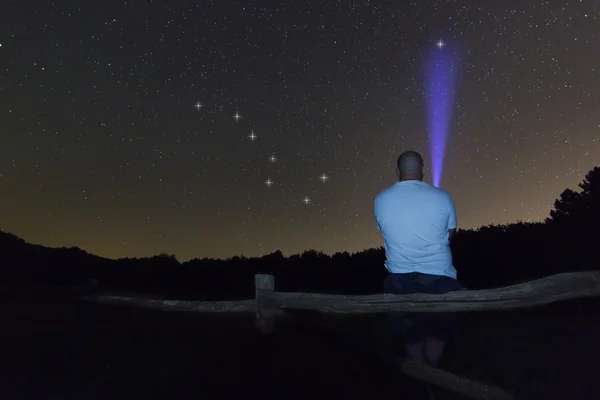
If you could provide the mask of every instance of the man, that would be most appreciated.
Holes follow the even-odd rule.
[[[395,294],[427,293],[439,294],[462,289],[456,278],[456,271],[452,264],[452,257],[449,241],[456,231],[456,217],[454,203],[451,197],[447,192],[423,182],[423,160],[419,152],[407,151],[400,155],[397,162],[397,173],[400,181],[379,193],[374,200],[374,213],[378,228],[383,237],[386,256],[385,266],[389,272],[384,284],[384,292]],[[390,321],[393,332],[403,339],[406,357],[435,367],[443,353],[444,347],[454,328],[454,314],[414,313],[390,313]]]

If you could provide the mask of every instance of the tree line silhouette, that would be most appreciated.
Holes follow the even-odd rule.
[[[78,248],[52,248],[31,244],[9,233],[0,232],[0,250],[1,280],[8,285],[78,285],[90,279],[98,279],[100,290],[107,290],[211,300],[244,298],[253,297],[253,276],[257,273],[269,273],[276,276],[277,290],[331,293],[379,294],[386,271],[383,265],[385,258],[383,246],[354,253],[343,252],[329,255],[313,250],[286,257],[279,251],[259,257],[234,257],[225,260],[206,258],[180,262],[172,255],[162,254],[147,258],[106,259],[86,252]],[[596,250],[600,239],[600,167],[595,167],[587,173],[578,190],[565,189],[555,203],[545,222],[533,223],[518,222],[459,231],[451,243],[455,266],[462,284],[471,290],[508,285],[557,273],[596,269],[600,264],[600,252]]]

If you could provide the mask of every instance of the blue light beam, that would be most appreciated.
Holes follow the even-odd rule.
[[[439,187],[443,171],[446,148],[453,108],[455,93],[456,57],[443,41],[436,42],[436,47],[428,56],[425,71],[425,80],[428,103],[428,122],[432,168],[433,182],[434,186]]]

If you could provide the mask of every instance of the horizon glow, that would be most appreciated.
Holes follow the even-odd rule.
[[[455,56],[442,40],[436,42],[436,47],[430,54],[426,62],[425,75],[426,93],[428,101],[428,122],[433,184],[436,188],[440,186],[443,171],[446,148],[453,108],[454,99],[456,64]]]

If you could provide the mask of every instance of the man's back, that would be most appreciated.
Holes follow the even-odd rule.
[[[406,180],[397,183],[378,194],[375,199],[374,210],[377,225],[383,236],[386,255],[386,268],[393,273],[404,273],[417,272],[434,275],[443,275],[456,279],[456,271],[452,264],[452,257],[449,245],[449,236],[448,229],[456,229],[456,215],[453,201],[448,193],[419,180]]]

